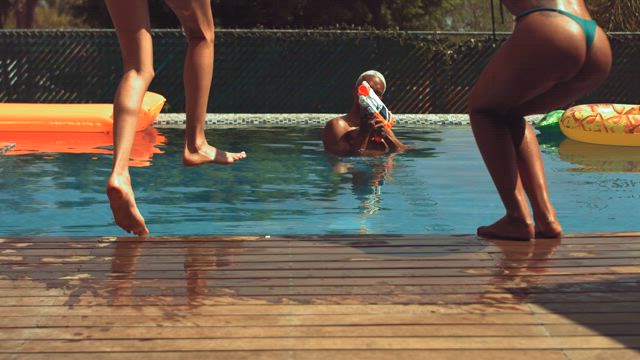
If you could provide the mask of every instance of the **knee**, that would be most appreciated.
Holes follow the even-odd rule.
[[[190,44],[195,43],[201,44],[204,43],[214,45],[215,35],[213,24],[205,26],[201,26],[194,28],[185,28],[185,34],[187,39]]]
[[[138,69],[130,69],[125,71],[124,78],[125,81],[130,81],[134,82],[141,83],[148,86],[151,82],[155,76],[154,68],[140,68]]]
[[[148,68],[150,69],[144,69],[139,71],[138,74],[140,78],[144,81],[149,83],[154,79],[155,75],[155,70],[152,68]]]

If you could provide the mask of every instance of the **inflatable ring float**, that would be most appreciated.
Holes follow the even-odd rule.
[[[605,145],[632,146],[640,146],[640,105],[604,104],[592,104],[588,105],[582,105],[573,107],[565,111],[560,120],[560,129],[565,136],[571,139],[582,142]]]
[[[107,133],[112,131],[113,125],[113,104],[54,104],[32,103],[0,103],[0,131],[39,132],[62,132]],[[159,114],[166,100],[163,96],[148,91],[144,97],[137,124],[136,131],[140,131],[150,126]]]

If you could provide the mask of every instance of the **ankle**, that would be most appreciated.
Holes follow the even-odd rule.
[[[524,224],[529,225],[533,225],[533,221],[529,215],[520,213],[521,212],[507,212],[504,218],[507,220],[511,222]]]
[[[185,132],[185,148],[191,152],[198,151],[202,149],[207,146],[207,141],[204,129],[187,129]]]
[[[209,145],[208,144],[205,138],[200,138],[191,140],[187,139],[185,142],[185,148],[187,151],[192,153],[199,152]]]
[[[534,218],[536,223],[544,223],[551,224],[558,223],[558,219],[555,213],[556,212],[544,212],[546,213],[542,213],[534,214]]]
[[[107,183],[107,186],[115,186],[130,185],[130,175],[128,171],[114,171],[110,176]]]

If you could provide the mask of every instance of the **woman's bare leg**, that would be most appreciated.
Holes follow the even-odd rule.
[[[535,226],[535,236],[538,238],[555,238],[561,236],[562,232],[562,228],[559,222],[554,208],[551,203],[548,193],[544,167],[537,137],[532,126],[524,121],[517,121],[525,126],[524,135],[520,144],[514,144],[516,151],[518,170],[522,181],[523,187],[528,197],[532,207]]]
[[[118,35],[122,53],[124,73],[114,98],[114,158],[112,172],[107,184],[106,190],[116,224],[128,232],[141,236],[149,233],[144,220],[137,207],[131,184],[129,169],[129,159],[140,109],[144,95],[154,75],[152,43],[149,27],[148,5],[146,0],[106,0],[107,5]]]
[[[205,137],[205,118],[213,74],[214,56],[214,23],[210,0],[168,0],[167,2],[179,19],[183,27],[189,43],[184,68],[184,81],[186,101],[187,125],[183,161],[186,166],[198,166],[206,163],[229,164],[247,157],[244,152],[232,153],[221,150],[209,145]]]
[[[522,239],[530,239],[534,236],[533,223],[529,213],[529,209],[518,170],[516,153],[513,145],[515,141],[508,126],[506,118],[497,113],[485,112],[476,110],[471,113],[471,120],[472,128],[478,147],[506,210],[505,216],[492,225],[478,228],[478,235],[497,238]]]
[[[569,81],[575,77],[585,62],[587,50],[577,24],[571,23],[560,17],[542,17],[532,14],[518,23],[513,35],[502,47],[483,72],[471,95],[470,112],[472,127],[479,149],[505,207],[507,214],[493,225],[478,228],[478,235],[490,237],[520,239],[528,239],[534,237],[534,228],[529,211],[523,186],[523,179],[531,191],[541,193],[532,195],[534,200],[548,198],[546,186],[530,187],[534,179],[545,178],[536,138],[528,129],[523,118],[514,112],[520,105],[537,98],[552,90],[556,84]],[[533,201],[531,205],[538,206],[539,202]],[[540,32],[541,26],[548,31]],[[549,213],[555,214],[552,207]]]
[[[578,74],[570,80],[556,84],[552,89],[518,106],[513,112],[523,115],[542,113],[561,107],[598,86],[605,81],[611,69],[612,57],[610,45],[605,33],[599,28],[595,42],[587,54],[585,62]],[[518,168],[524,187],[532,206],[535,223],[536,238],[553,238],[561,236],[562,230],[555,211],[549,199],[543,163],[537,138],[533,127],[527,124],[523,141],[516,149],[518,160]]]

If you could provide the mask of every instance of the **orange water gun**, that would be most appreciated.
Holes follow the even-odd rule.
[[[367,82],[365,80],[358,88],[358,98],[361,109],[370,116],[379,120],[383,123],[386,128],[391,129],[395,123],[395,119],[393,115],[382,101],[376,94]],[[371,140],[378,142],[382,142],[381,138],[375,135]]]

